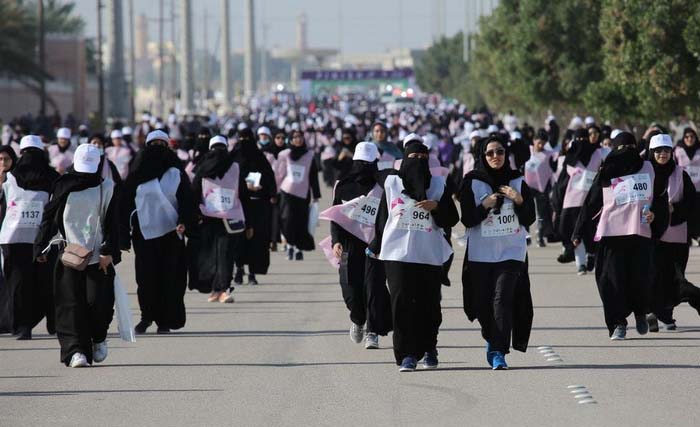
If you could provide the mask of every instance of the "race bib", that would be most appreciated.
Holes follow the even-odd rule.
[[[302,183],[303,181],[306,167],[303,165],[291,164],[291,163],[287,165],[287,174],[291,179],[293,183]]]
[[[481,233],[482,237],[496,237],[513,235],[521,232],[518,218],[514,211],[514,205],[511,203],[507,203],[502,206],[499,214],[494,214],[492,210],[487,217],[481,224]]]
[[[380,198],[369,196],[362,196],[351,202],[342,209],[342,213],[350,219],[365,225],[373,226],[375,223],[379,205],[380,203]]]
[[[581,173],[576,174],[571,177],[571,179],[573,182],[573,188],[582,191],[588,192],[592,186],[594,180],[596,175],[596,172],[585,170]]]
[[[39,227],[42,220],[44,207],[42,201],[18,201],[16,200],[11,202],[8,207],[5,221],[8,226],[19,228],[32,228]]]
[[[643,173],[645,174],[639,174],[629,175],[617,178],[613,178],[611,181],[611,186],[616,205],[622,205],[639,201],[650,201],[652,198],[652,184],[649,174]]]
[[[205,205],[208,210],[216,212],[225,212],[233,209],[236,193],[234,190],[225,188],[218,187],[209,192],[205,199]]]
[[[394,161],[379,161],[377,164],[378,170],[382,170],[389,169],[393,168],[394,164]]]
[[[685,167],[685,170],[691,179],[692,182],[695,183],[700,182],[700,166],[692,166],[690,165]]]
[[[413,231],[432,232],[434,229],[430,212],[424,209],[415,206],[416,201],[410,200],[405,202],[400,198],[392,204],[396,203],[395,207],[392,211],[392,213],[397,219],[396,228],[404,230]]]

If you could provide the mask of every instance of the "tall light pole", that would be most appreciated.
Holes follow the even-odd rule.
[[[109,56],[109,78],[108,82],[109,94],[109,112],[110,116],[121,118],[127,115],[126,100],[127,92],[125,87],[124,48],[122,5],[122,0],[107,0],[107,13],[109,25],[109,30],[107,42],[109,48],[108,52]]]
[[[158,77],[157,100],[157,114],[162,118],[164,111],[164,102],[163,98],[164,80],[164,11],[164,0],[159,0],[159,14],[158,23],[159,39],[158,46],[159,68]]]
[[[177,44],[176,43],[176,25],[175,0],[171,0],[170,4],[171,14],[170,18],[171,32],[171,42],[170,61],[171,81],[170,96],[172,100],[172,110],[175,111],[177,102],[177,76],[176,55],[175,53]]]
[[[133,0],[129,0],[129,19],[130,41],[130,48],[129,53],[130,61],[130,74],[131,78],[130,85],[130,111],[131,117],[129,122],[134,121],[136,116],[135,97],[135,42],[134,19],[134,9]]]
[[[221,56],[221,82],[223,98],[223,103],[224,109],[229,109],[231,102],[231,85],[230,62],[230,46],[229,23],[229,0],[220,0],[221,12],[222,43]]]
[[[43,0],[39,0],[38,3],[38,61],[41,73],[42,73],[39,83],[40,87],[40,106],[39,111],[42,116],[46,114],[46,89],[44,73],[45,73],[45,30],[44,9]]]
[[[102,27],[102,0],[97,0],[97,66],[98,88],[98,112],[100,125],[104,119],[104,76],[103,69],[102,46],[103,42]]]
[[[192,64],[192,37],[193,37],[191,25],[191,0],[180,0],[181,38],[180,36],[181,46],[180,78],[181,100],[181,106],[183,114],[188,114],[192,112],[194,108],[193,101],[193,83],[192,79],[193,75]]]
[[[246,97],[252,96],[254,92],[255,51],[254,16],[254,4],[253,0],[245,0],[246,15],[245,26],[245,42],[244,65],[244,92]]]

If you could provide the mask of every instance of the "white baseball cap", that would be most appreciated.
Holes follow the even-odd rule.
[[[213,146],[219,144],[223,144],[224,146],[228,146],[228,143],[227,138],[221,135],[214,135],[209,141],[209,149],[212,149]]]
[[[584,121],[585,125],[592,125],[596,123],[595,119],[591,116],[587,116]]]
[[[664,147],[673,148],[673,144],[670,135],[666,134],[659,134],[654,136],[650,139],[649,150],[653,150],[660,147]]]
[[[423,144],[424,143],[424,139],[419,135],[415,133],[411,133],[404,137],[402,141],[404,146],[408,143],[412,141],[417,141]]]
[[[616,136],[623,132],[623,131],[619,129],[615,129],[611,132],[610,139],[615,139]]]
[[[488,126],[487,131],[488,134],[497,133],[499,132],[499,127],[493,124]]]
[[[122,134],[125,135],[132,135],[132,128],[127,126],[121,129]]]
[[[521,133],[517,131],[514,131],[510,133],[510,139],[513,141],[517,140],[522,139],[522,137]]]
[[[111,139],[121,139],[123,136],[123,132],[117,129],[111,131],[110,136]]]
[[[43,149],[44,147],[42,141],[39,136],[33,135],[27,135],[21,138],[20,145],[20,151],[29,148],[34,148]]]
[[[379,158],[379,153],[378,149],[374,143],[368,142],[361,142],[356,145],[353,157],[353,160],[359,160],[369,162],[373,162]]]
[[[266,135],[271,136],[271,133],[269,128],[265,126],[261,126],[257,131],[257,135]]]
[[[469,138],[470,140],[474,138],[481,138],[482,136],[480,131],[479,130],[475,130],[471,132]]]
[[[71,137],[71,131],[69,128],[63,127],[64,128],[59,128],[57,131],[57,138],[68,139],[72,138]]]
[[[76,172],[85,173],[93,173],[97,172],[100,160],[100,153],[98,148],[90,144],[81,144],[76,150],[74,154],[74,162],[73,167]]]
[[[147,135],[146,142],[147,145],[151,143],[152,141],[156,140],[160,140],[166,143],[169,143],[169,138],[167,134],[161,130],[156,130],[151,132]]]

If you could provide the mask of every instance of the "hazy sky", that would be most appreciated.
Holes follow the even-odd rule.
[[[343,53],[366,53],[383,52],[387,49],[400,47],[423,48],[428,46],[437,27],[436,0],[256,0],[256,45],[262,45],[262,22],[267,23],[266,47],[294,47],[296,18],[303,11],[307,16],[307,36],[309,47],[321,47],[336,48],[341,45]],[[207,25],[209,48],[213,50],[219,27],[219,0],[192,0],[193,26],[196,47],[203,46],[204,14],[208,14]],[[480,7],[487,8],[492,4],[497,4],[496,0],[445,0],[444,24],[446,35],[452,35],[464,28],[466,17],[465,5],[476,10]],[[244,0],[230,0],[231,42],[234,49],[240,49],[243,45]],[[158,0],[133,0],[136,14],[143,13],[154,20],[148,24],[151,41],[157,40]],[[74,0],[79,12],[87,21],[86,36],[93,37],[96,33],[96,0]],[[178,0],[164,0],[165,19],[169,19],[173,3],[177,12]],[[126,25],[129,0],[122,0]],[[170,28],[166,23],[165,38],[169,40]]]

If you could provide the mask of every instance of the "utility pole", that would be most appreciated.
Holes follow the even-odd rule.
[[[42,74],[39,81],[40,87],[40,113],[43,117],[46,113],[46,87],[44,74],[45,72],[45,32],[44,9],[43,0],[38,0],[38,63]]]
[[[181,47],[182,57],[180,65],[181,97],[181,106],[183,114],[188,114],[193,112],[193,107],[192,58],[192,46],[191,9],[191,0],[180,0],[181,39]]]
[[[263,94],[267,91],[267,79],[268,81],[267,72],[267,52],[266,45],[268,26],[265,20],[265,3],[263,3],[262,11],[261,16],[261,25],[262,29],[261,44],[258,54],[260,59],[260,80],[259,85],[260,89]]]
[[[230,45],[229,22],[229,0],[220,0],[221,12],[222,43],[221,58],[221,82],[223,98],[223,106],[225,110],[229,110],[231,103],[231,85],[230,62]]]
[[[254,22],[254,4],[253,0],[245,0],[246,15],[244,32],[245,38],[244,67],[244,92],[246,97],[251,97],[254,93],[255,48]]]
[[[159,66],[158,80],[157,101],[157,115],[161,117],[163,116],[164,103],[163,99],[164,79],[164,51],[163,47],[164,41],[164,0],[159,0],[159,42],[158,46]]]
[[[176,111],[177,95],[177,75],[176,56],[175,52],[177,44],[176,41],[176,23],[175,4],[175,0],[171,0],[170,4],[171,14],[170,20],[171,28],[171,41],[170,60],[171,82],[170,95],[172,102],[172,111]]]
[[[133,0],[129,0],[129,20],[130,42],[130,49],[129,53],[130,59],[130,74],[131,78],[130,87],[130,111],[131,117],[129,122],[134,121],[136,116],[135,97],[135,42],[134,19],[134,9]]]
[[[201,102],[202,107],[206,106],[207,97],[208,99],[209,79],[209,62],[208,51],[209,53],[208,44],[208,14],[206,9],[204,9],[203,14],[203,27],[203,57],[202,61],[203,73],[202,85]]]
[[[102,46],[103,42],[102,27],[102,17],[101,13],[102,9],[102,0],[97,0],[97,66],[98,88],[98,103],[99,123],[102,124],[104,119],[104,76],[103,69]]]

